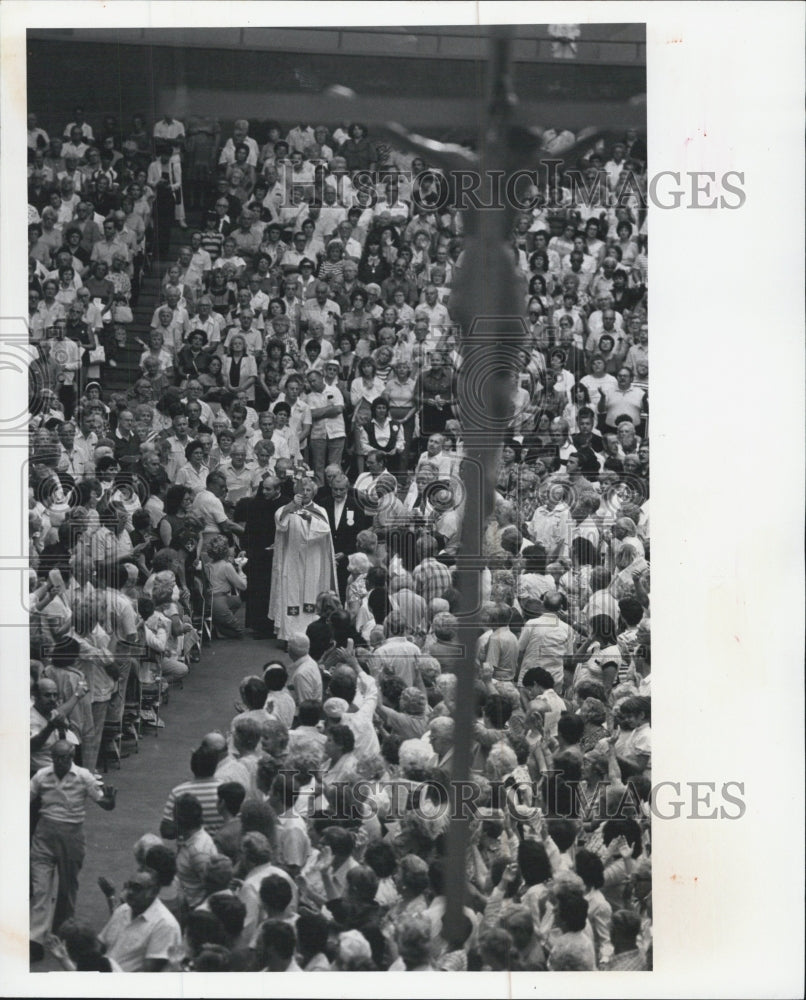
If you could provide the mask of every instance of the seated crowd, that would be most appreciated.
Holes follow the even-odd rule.
[[[189,684],[210,640],[275,639],[253,649],[261,668],[241,681],[236,717],[227,717],[234,691],[221,690],[221,730],[200,735],[187,780],[169,791],[163,815],[143,818],[124,891],[102,879],[111,915],[103,928],[76,921],[68,900],[41,939],[66,968],[112,971],[540,970],[651,969],[649,445],[646,217],[634,193],[645,185],[645,152],[634,132],[607,150],[596,142],[571,167],[601,185],[575,198],[560,171],[511,233],[513,257],[525,280],[523,314],[528,335],[498,474],[495,511],[485,528],[481,634],[471,654],[475,667],[471,821],[464,920],[449,928],[443,884],[456,698],[459,609],[455,569],[463,513],[462,434],[457,392],[463,333],[451,319],[451,287],[463,261],[462,215],[440,204],[429,164],[373,141],[365,127],[266,123],[259,143],[241,119],[225,137],[212,119],[160,119],[150,133],[137,115],[127,133],[109,116],[96,134],[79,108],[58,139],[29,115],[29,325],[32,344],[29,503],[31,634],[31,774],[47,824],[50,806],[41,792],[67,756],[88,782],[147,727],[162,728],[161,705]],[[129,391],[109,391],[105,385],[132,346],[143,350]],[[133,313],[150,275],[159,277],[159,304],[141,324]]]

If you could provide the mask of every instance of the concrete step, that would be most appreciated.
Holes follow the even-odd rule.
[[[103,388],[108,392],[127,391],[140,376],[139,359],[143,349],[134,339],[137,335],[144,339],[150,327],[153,314],[161,302],[161,284],[167,265],[152,263],[151,272],[143,278],[137,304],[133,309],[133,321],[128,327],[128,335],[129,343],[124,352],[116,357],[116,367],[104,366],[102,370],[101,381]],[[172,261],[178,259],[179,251],[183,246],[189,245],[189,232],[200,223],[200,212],[190,212],[188,219],[188,230],[181,230],[178,226],[172,229],[168,255],[168,259]]]

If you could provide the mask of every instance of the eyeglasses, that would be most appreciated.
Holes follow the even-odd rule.
[[[126,882],[123,887],[126,890],[130,892],[146,892],[153,888],[152,883],[144,884],[132,882]]]

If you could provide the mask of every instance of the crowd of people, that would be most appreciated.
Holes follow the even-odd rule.
[[[481,637],[470,651],[457,642],[461,599],[455,573],[464,503],[459,389],[463,332],[452,318],[451,290],[464,263],[463,213],[440,197],[439,170],[374,139],[365,126],[234,122],[230,134],[211,118],[87,122],[82,108],[47,131],[29,114],[29,326],[32,345],[29,487],[31,642],[31,958],[49,952],[67,969],[111,971],[542,970],[645,970],[652,964],[648,295],[645,146],[634,130],[610,144],[594,140],[564,165],[586,179],[582,194],[556,169],[511,232],[512,263],[524,279],[525,344],[483,547]],[[110,811],[118,797],[97,770],[147,727],[163,727],[160,704],[180,696],[211,641],[243,640],[256,666],[240,685],[238,712],[230,721],[231,690],[221,690],[221,730],[199,735],[186,780],[169,790],[163,814],[136,820],[131,874],[120,887],[102,878],[110,916],[103,928],[75,919],[88,799]],[[456,699],[475,699],[464,918],[448,924],[444,886]],[[128,348],[140,341],[139,372],[125,393],[104,386]],[[133,320],[145,279],[157,275],[161,299],[146,325]],[[575,142],[566,129],[542,133],[549,157]],[[473,691],[458,689],[456,667],[466,654],[476,668]]]

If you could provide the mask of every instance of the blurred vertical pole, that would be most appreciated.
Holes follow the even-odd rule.
[[[475,711],[475,647],[480,632],[479,621],[485,521],[493,509],[496,471],[512,401],[512,386],[507,376],[515,360],[500,349],[518,340],[521,326],[506,317],[519,315],[518,304],[508,292],[514,265],[505,259],[506,242],[512,227],[512,210],[503,207],[463,213],[466,237],[478,247],[474,255],[469,254],[465,267],[472,270],[472,301],[462,305],[472,310],[470,329],[463,329],[464,345],[458,383],[458,395],[465,454],[461,472],[465,501],[457,566],[457,584],[462,597],[459,637],[465,651],[458,672],[451,795],[451,823],[449,828],[445,874],[446,911],[445,930],[451,935],[460,925],[467,884],[466,863],[469,840],[469,817],[463,793],[470,777]],[[488,105],[481,136],[479,166],[483,186],[491,171],[512,169],[509,130],[515,101],[510,78],[511,28],[495,27],[490,29],[490,55],[488,65]]]

